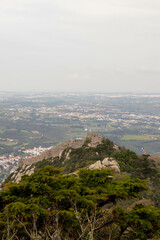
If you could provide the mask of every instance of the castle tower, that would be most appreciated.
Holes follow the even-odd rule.
[[[87,137],[88,139],[99,138],[98,133],[91,132],[87,132]]]
[[[92,142],[88,144],[90,145],[87,146],[91,147],[95,147],[99,144],[101,144],[103,139],[105,138],[103,137],[99,137],[98,133],[90,132],[88,132],[86,138],[87,138]]]

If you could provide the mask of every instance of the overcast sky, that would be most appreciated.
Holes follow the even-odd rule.
[[[0,0],[0,91],[88,91],[121,92],[135,91],[140,92],[160,92],[160,0],[50,0]]]

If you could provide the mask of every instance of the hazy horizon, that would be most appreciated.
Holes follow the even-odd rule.
[[[75,91],[56,91],[48,90],[44,91],[36,90],[38,91],[34,90],[26,91],[20,90],[15,91],[9,90],[11,91],[0,90],[0,94],[18,94],[48,94],[46,93],[53,94],[82,94],[86,95],[87,94],[91,95],[98,94],[103,94],[110,95],[112,94],[119,95],[117,94],[122,95],[160,95],[160,90],[159,92],[143,91],[145,92],[139,91],[132,91],[128,92],[123,91],[125,92],[116,91],[112,92],[114,91],[107,92],[107,91]]]

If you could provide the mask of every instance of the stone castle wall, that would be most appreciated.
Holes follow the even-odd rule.
[[[74,141],[70,140],[63,143],[57,146],[51,148],[51,149],[44,152],[40,155],[32,158],[20,159],[19,162],[19,167],[21,167],[24,165],[33,165],[31,164],[44,160],[42,159],[46,159],[53,158],[58,156],[60,157],[63,151],[67,148],[81,148],[84,143],[86,139],[82,140],[76,140]],[[87,132],[87,138],[91,140],[91,143],[88,144],[89,147],[95,147],[102,142],[103,138],[98,136],[98,133],[89,132],[88,134]]]
[[[19,167],[21,167],[23,165],[33,165],[31,164],[44,160],[42,159],[47,159],[56,157],[61,155],[63,151],[67,148],[78,148],[82,146],[84,144],[85,140],[81,140],[75,141],[70,140],[68,141],[67,141],[57,146],[51,148],[51,149],[44,152],[40,155],[32,158],[20,159],[19,162]]]

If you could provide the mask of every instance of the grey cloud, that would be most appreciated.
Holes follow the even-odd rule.
[[[0,90],[31,90],[35,89],[44,90],[57,90],[61,91],[74,90],[122,91],[141,90],[147,91],[149,90],[154,91],[153,83],[155,83],[157,89],[159,75],[160,49],[159,45],[160,39],[160,0],[136,0],[132,1],[124,0],[83,0],[79,1],[71,0],[6,0],[0,2],[0,77],[1,81]],[[143,89],[146,81],[148,81],[147,85]]]
[[[87,79],[91,78],[88,74],[80,75],[82,74],[74,73],[71,77],[71,78],[76,79]]]
[[[142,66],[138,68],[139,71],[143,73],[156,74],[160,74],[160,66],[159,68],[155,68],[143,66]]]

